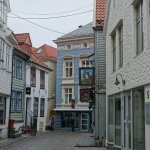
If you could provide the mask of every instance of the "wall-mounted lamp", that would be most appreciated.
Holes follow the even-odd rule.
[[[123,86],[125,86],[125,83],[126,85],[124,78],[123,80],[122,74],[117,74],[116,76],[116,80],[114,84],[117,85],[121,84],[120,83],[119,79],[118,81],[118,76],[120,76],[122,81]]]

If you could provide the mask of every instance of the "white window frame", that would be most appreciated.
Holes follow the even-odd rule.
[[[135,20],[136,32],[135,36],[136,34],[135,40],[136,38],[136,55],[138,55],[142,53],[144,49],[144,38],[143,31],[144,33],[143,29],[144,31],[143,24],[143,10],[142,12],[143,8],[142,5],[143,7],[143,0],[141,4],[141,1],[138,1],[134,7],[135,7]],[[137,32],[137,24],[141,25],[139,26],[140,28],[139,33],[140,31],[139,35],[140,33],[139,37],[137,34],[138,30]],[[140,14],[138,15],[140,15],[138,19],[137,17],[137,13],[138,9],[137,8],[139,7]],[[140,41],[137,40],[141,39],[140,40]]]
[[[116,32],[112,35],[111,40],[112,38],[112,71],[115,72],[116,70]]]
[[[0,66],[3,66],[4,60],[4,56],[6,43],[4,42],[5,41],[0,38]]]
[[[83,42],[81,47],[83,48],[81,49],[85,49],[89,48],[89,42]],[[84,45],[87,44],[87,46]]]
[[[63,66],[63,77],[66,78],[73,78],[74,74],[74,66],[73,59],[66,59],[65,61],[64,59]],[[70,71],[72,68],[72,76],[70,75]],[[68,63],[68,65],[66,68],[66,63]],[[71,68],[70,63],[72,63],[72,67]],[[67,71],[66,71],[68,68],[68,74],[67,76]]]
[[[63,86],[62,89],[62,103],[67,105],[67,104],[71,104],[69,102],[69,98],[68,101],[66,104],[66,96],[65,97],[66,91],[64,90],[68,89],[72,89],[72,99],[74,96],[74,87],[72,86]],[[69,92],[68,93],[69,95]]]
[[[123,65],[123,26],[122,24],[119,28],[119,67],[120,69]]]
[[[84,68],[88,67],[92,67],[90,66],[92,65],[90,60],[85,58],[84,59],[82,58],[81,57],[79,67],[86,67]],[[86,62],[89,62],[89,64],[88,66]],[[85,65],[83,65],[83,62],[85,62]]]
[[[11,48],[7,43],[6,48],[6,68],[9,69],[10,63],[10,50]]]
[[[0,12],[0,19],[3,24],[5,24],[7,21],[7,7],[4,1],[5,0],[1,0],[0,3],[0,9],[1,7]]]

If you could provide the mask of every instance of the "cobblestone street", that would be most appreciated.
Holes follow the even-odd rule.
[[[79,133],[65,132],[53,131],[55,132],[50,132],[43,134],[38,135],[34,137],[28,137],[21,139],[18,141],[14,143],[7,146],[7,147],[0,149],[3,150],[100,150],[100,148],[96,147],[74,147],[75,143],[80,139],[80,137],[88,136],[90,134],[88,133]]]

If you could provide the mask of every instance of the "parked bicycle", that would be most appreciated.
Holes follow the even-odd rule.
[[[36,129],[33,128],[31,124],[29,125],[24,125],[20,126],[18,132],[21,132],[21,134],[28,134],[32,136],[35,136],[37,132]]]

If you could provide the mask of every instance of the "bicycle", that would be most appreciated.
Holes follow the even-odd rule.
[[[18,132],[21,132],[21,134],[28,134],[32,136],[35,136],[37,132],[36,129],[33,128],[31,124],[29,125],[23,125],[19,127]]]

